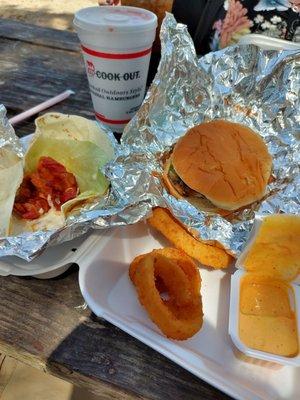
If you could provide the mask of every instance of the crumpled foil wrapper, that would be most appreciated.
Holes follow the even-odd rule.
[[[15,255],[29,261],[40,254],[48,246],[55,245],[74,238],[87,232],[90,228],[101,229],[136,223],[150,214],[152,207],[159,206],[168,207],[175,216],[204,240],[218,241],[235,254],[239,254],[248,236],[254,221],[255,214],[269,214],[277,212],[297,213],[299,209],[299,158],[300,112],[299,102],[300,80],[300,51],[263,51],[252,45],[233,46],[198,59],[190,36],[185,26],[177,23],[171,14],[167,14],[161,29],[162,57],[156,76],[139,111],[126,127],[120,145],[116,143],[111,132],[103,126],[113,142],[117,157],[105,167],[104,171],[111,183],[110,191],[101,201],[81,210],[80,214],[68,217],[65,227],[52,231],[28,233],[13,237],[0,238],[0,256]],[[268,195],[265,200],[233,215],[230,221],[218,215],[209,215],[205,212],[201,212],[186,201],[176,199],[167,193],[154,171],[162,172],[161,157],[189,128],[200,122],[220,118],[242,123],[259,132],[263,137],[273,158],[273,181],[268,187]],[[0,117],[0,146],[10,144],[20,156],[24,152],[1,108]]]
[[[120,197],[129,197],[136,202],[140,198],[144,200],[151,198],[152,206],[161,205],[169,208],[172,213],[203,240],[219,242],[237,256],[248,237],[256,214],[295,213],[299,212],[300,106],[300,51],[270,51],[262,50],[253,45],[235,45],[207,55],[198,60],[192,40],[185,25],[177,24],[172,14],[167,14],[161,28],[162,57],[156,76],[139,111],[126,127],[122,137],[122,145],[128,152],[119,157],[107,170],[107,174],[114,183],[115,189]],[[230,219],[200,211],[185,200],[178,200],[167,193],[160,180],[152,175],[153,171],[163,172],[160,161],[163,154],[192,126],[215,118],[220,118],[244,124],[261,134],[273,158],[273,181],[267,186],[267,196],[263,201],[253,204],[242,211],[233,213]]]
[[[5,147],[5,148],[13,151],[21,158],[23,158],[24,154],[24,150],[22,145],[18,137],[17,137],[13,128],[6,117],[6,111],[5,107],[1,104],[0,105],[0,148]]]

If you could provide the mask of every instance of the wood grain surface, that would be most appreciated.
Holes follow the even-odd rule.
[[[103,400],[110,399],[196,400],[203,399],[225,400],[229,397],[186,371],[169,360],[105,321],[97,318],[84,308],[84,301],[79,291],[77,270],[74,266],[70,271],[57,278],[48,280],[40,280],[32,278],[0,277],[0,351],[26,363],[49,372],[61,378],[82,386],[101,396]],[[75,90],[77,94],[51,109],[68,113],[74,113],[88,117],[93,117],[93,111],[86,77],[80,53],[76,51],[77,41],[75,34],[0,20],[0,102],[6,104],[10,117],[68,88]],[[21,136],[33,131],[33,119],[17,126],[15,131]]]
[[[0,46],[1,52],[0,63],[1,83],[0,102],[6,106],[9,116],[13,116],[50,98],[68,89],[74,90],[76,94],[48,110],[70,113],[75,113],[90,118],[94,117],[93,109],[83,62],[80,51],[69,50],[70,35],[72,35],[74,44],[78,44],[76,35],[69,32],[59,31],[44,28],[37,28],[38,44],[27,43],[29,34],[26,34],[24,40],[20,40],[20,30],[11,28],[16,34],[17,39],[5,38],[0,22]],[[34,116],[30,120],[19,124],[15,127],[17,133],[20,137],[34,131]],[[39,44],[48,41],[52,44],[51,37],[52,30],[57,43],[57,31],[61,36],[61,43],[65,43],[65,35],[68,51]],[[44,30],[46,33],[47,40],[42,40]],[[23,23],[22,28],[26,31]]]
[[[19,22],[14,21],[7,19],[1,19],[0,26],[0,37],[12,40],[14,40],[45,46],[48,48],[53,48],[79,52],[79,42],[76,34],[72,32],[53,29],[46,29],[35,25]]]

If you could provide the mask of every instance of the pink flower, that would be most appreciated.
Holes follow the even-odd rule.
[[[220,39],[220,47],[223,48],[229,44],[232,37],[235,33],[242,30],[246,28],[250,28],[252,26],[252,22],[248,18],[246,15],[247,13],[247,9],[243,7],[241,3],[237,0],[229,0],[228,9],[222,27]]]
[[[298,12],[300,12],[300,0],[291,0],[289,1],[293,10],[293,11]]]

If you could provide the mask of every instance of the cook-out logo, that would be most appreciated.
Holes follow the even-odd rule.
[[[95,67],[92,61],[86,60],[87,70],[88,75],[93,76],[95,75]]]
[[[96,73],[97,78],[103,80],[116,81],[120,81],[125,80],[123,81],[133,80],[141,78],[141,76],[140,71],[136,71],[120,73],[116,73],[101,71],[97,70]]]

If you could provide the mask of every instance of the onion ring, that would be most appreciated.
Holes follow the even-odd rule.
[[[189,278],[196,293],[198,294],[200,290],[201,282],[200,275],[198,269],[192,259],[182,250],[169,247],[153,250],[152,254],[153,253],[162,255],[171,260],[176,262]],[[143,254],[136,257],[135,258],[130,265],[129,274],[131,280],[134,284],[134,275],[141,261],[147,254]],[[162,281],[156,275],[157,286],[161,287],[160,293],[164,292],[165,288]]]
[[[155,285],[159,293],[167,293],[170,298],[166,301],[171,301],[177,304],[187,304],[191,302],[192,298],[192,293],[189,280],[185,273],[181,268],[177,268],[174,270],[170,260],[162,255],[160,251],[155,251],[149,254],[155,259],[153,259],[154,265],[154,279]],[[135,284],[135,274],[141,262],[147,256],[147,255],[138,256],[132,263],[129,270],[129,274],[134,284]],[[181,290],[178,290],[179,286]]]
[[[192,259],[188,256],[181,250],[173,248],[164,248],[162,249],[153,250],[150,254],[154,254],[155,260],[154,259],[155,266],[160,257],[155,257],[156,255],[160,255],[165,256],[167,260],[175,261],[182,271],[186,275],[190,282],[186,284],[186,279],[181,273],[181,277],[179,277],[179,284],[181,287],[180,294],[183,295],[180,300],[182,304],[187,298],[187,289],[190,293],[189,300],[191,299],[191,294],[195,294],[198,295],[200,291],[201,281],[199,272]],[[134,284],[134,275],[142,259],[148,255],[146,254],[135,257],[130,266],[129,273],[130,278]],[[160,293],[165,293],[168,291],[165,284],[163,280],[159,275],[155,274],[155,281],[156,287]],[[192,285],[192,288],[187,288],[187,284],[188,286]],[[176,275],[172,279],[176,279]],[[177,284],[174,283],[176,289]],[[177,292],[178,297],[178,289]]]
[[[150,253],[136,257],[131,264],[129,272],[130,277],[137,290],[140,303],[144,306],[149,315],[152,320],[168,338],[179,340],[184,340],[192,336],[200,330],[203,322],[202,304],[201,300],[200,289],[201,281],[197,267],[193,261],[182,252],[176,249],[166,248],[165,249],[155,250]],[[169,299],[165,300],[161,297],[161,292],[155,283],[158,278],[162,281],[166,290],[169,295]]]

